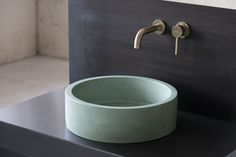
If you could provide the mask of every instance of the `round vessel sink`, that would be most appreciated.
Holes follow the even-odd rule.
[[[113,76],[105,76],[90,78],[78,81],[69,85],[65,91],[66,127],[73,133],[84,138],[96,141],[112,143],[131,143],[142,142],[156,139],[164,136],[172,132],[176,128],[177,106],[177,92],[175,88],[169,84],[158,80],[144,77],[132,76],[123,76],[115,75]]]

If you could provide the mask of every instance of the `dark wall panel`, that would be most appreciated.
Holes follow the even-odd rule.
[[[21,153],[18,153],[8,150],[4,148],[1,148],[0,146],[0,156],[3,157],[28,157],[28,156],[20,154]]]
[[[236,121],[236,41],[236,11],[223,9],[199,6],[161,1],[157,0],[69,0],[70,28],[70,82],[89,77],[102,75],[125,74],[146,76],[162,80],[170,83],[176,87],[179,93],[179,108],[186,111],[214,117],[232,121]],[[165,34],[161,36],[154,34],[146,35],[143,40],[141,50],[133,50],[133,43],[136,32],[142,27],[150,25],[153,20],[159,18],[163,19],[166,23],[168,28]],[[174,39],[170,33],[170,27],[174,25],[179,21],[186,21],[191,27],[191,36],[185,40],[180,40],[180,48],[178,57],[174,55]]]

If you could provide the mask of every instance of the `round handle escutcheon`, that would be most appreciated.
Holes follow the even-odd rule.
[[[172,27],[172,35],[176,38],[181,38],[183,36],[184,32],[183,28],[179,25],[176,25]]]

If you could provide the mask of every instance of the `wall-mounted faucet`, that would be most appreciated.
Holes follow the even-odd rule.
[[[137,33],[135,37],[134,44],[134,49],[140,49],[141,45],[141,42],[144,35],[150,33],[154,32],[159,35],[163,34],[164,33],[166,28],[165,24],[162,20],[158,19],[156,20],[154,20],[152,26],[141,28]],[[178,53],[178,46],[179,38],[184,38],[188,37],[190,33],[190,29],[187,23],[183,22],[178,22],[177,24],[172,27],[172,34],[174,38],[175,36],[175,55],[179,54]]]
[[[154,32],[159,35],[163,34],[165,30],[165,24],[162,20],[158,19],[156,20],[154,20],[152,26],[147,27],[143,28],[140,29],[137,33],[135,37],[134,44],[134,49],[140,49],[141,45],[141,42],[144,35],[150,33]]]

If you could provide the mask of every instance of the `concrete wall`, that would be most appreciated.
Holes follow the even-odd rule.
[[[7,63],[19,59],[34,55],[36,52],[36,16],[36,0],[0,0],[0,64]]]
[[[68,45],[68,0],[38,0],[38,52],[41,54],[50,56],[63,58],[68,59],[69,50]]]
[[[200,5],[211,6],[223,8],[236,9],[236,1],[234,0],[166,0],[169,1],[178,2],[185,3],[196,4]]]
[[[0,64],[7,63],[19,59],[34,55],[37,52],[41,54],[46,55],[68,59],[68,0],[0,0]],[[220,7],[227,8],[236,9],[236,1],[230,0],[167,0],[170,1],[197,4],[203,5]],[[36,8],[36,1],[37,1],[38,5]],[[37,32],[38,34],[37,39],[36,36]]]

